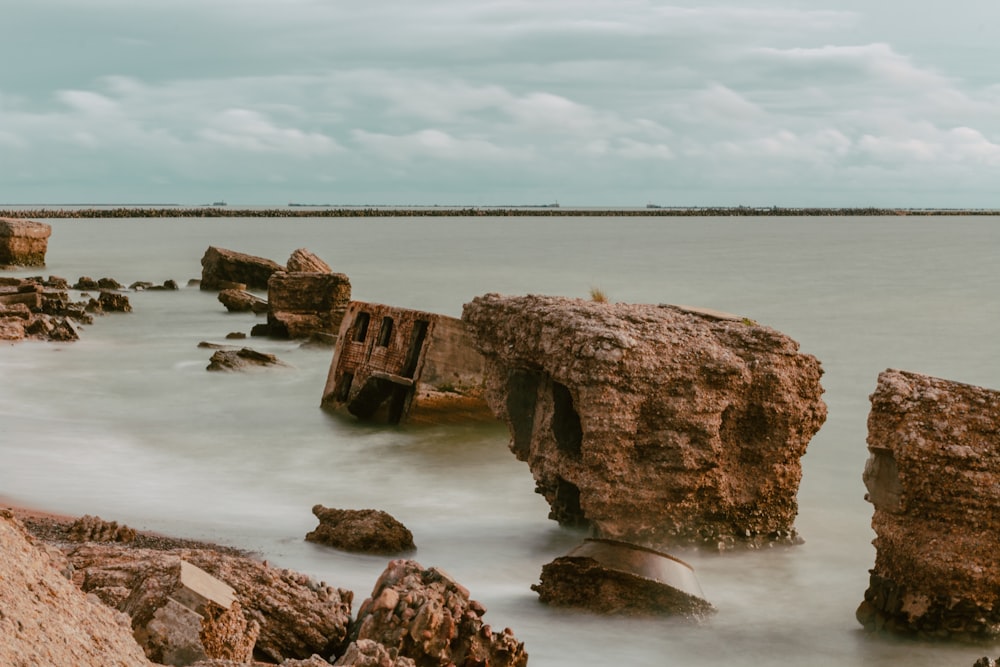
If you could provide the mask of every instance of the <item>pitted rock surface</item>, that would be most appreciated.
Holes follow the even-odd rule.
[[[877,559],[856,618],[869,630],[964,640],[995,639],[1000,636],[1000,425],[1000,391],[889,368],[880,374],[871,401],[867,441],[870,455],[864,474],[868,500],[874,505],[872,523]]]
[[[494,412],[508,424],[513,454],[528,463],[539,491],[551,505],[550,517],[565,525],[590,526],[596,536],[629,541],[660,548],[676,544],[696,544],[715,548],[798,540],[794,528],[802,454],[827,417],[817,358],[800,352],[798,343],[781,332],[736,316],[675,306],[604,303],[556,297],[487,294],[465,305],[463,314],[486,361],[486,397]]]
[[[393,653],[411,658],[417,667],[445,667],[449,665],[462,665],[484,667],[526,667],[528,654],[509,628],[496,633],[482,620],[486,610],[482,604],[470,598],[470,592],[441,570],[435,568],[425,569],[417,562],[410,560],[392,560],[375,585],[370,598],[366,599],[359,609],[351,637],[356,642],[371,640],[383,645]]]

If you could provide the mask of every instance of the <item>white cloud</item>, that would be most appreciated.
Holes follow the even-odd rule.
[[[263,114],[248,109],[228,109],[216,115],[212,120],[212,126],[199,130],[198,135],[211,143],[217,143],[230,148],[254,152],[272,152],[303,156],[328,154],[336,151],[340,148],[335,140],[320,133],[308,133],[295,128],[279,127]]]
[[[425,129],[405,135],[393,135],[369,132],[358,128],[353,133],[354,140],[363,150],[372,151],[385,158],[396,161],[403,161],[427,158],[450,161],[474,161],[521,160],[529,158],[531,154],[530,148],[504,148],[482,139],[476,138],[459,139],[439,129]]]

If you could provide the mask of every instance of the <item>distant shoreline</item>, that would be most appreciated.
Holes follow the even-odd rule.
[[[1000,216],[1000,209],[865,208],[725,207],[577,208],[548,206],[538,207],[356,207],[297,206],[272,208],[207,206],[193,207],[170,206],[74,207],[0,209],[0,218],[193,218],[256,217],[260,218],[321,217],[345,218],[360,217],[639,217],[837,217],[872,216]]]

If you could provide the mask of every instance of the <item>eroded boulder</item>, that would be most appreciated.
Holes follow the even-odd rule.
[[[448,665],[487,665],[491,667],[524,667],[528,660],[528,654],[509,628],[497,633],[482,621],[486,610],[482,604],[470,598],[469,591],[438,568],[425,569],[417,562],[410,560],[392,560],[376,583],[370,597],[361,604],[350,638],[356,642],[372,640],[401,655],[411,658],[417,667],[442,667]]]
[[[217,247],[210,246],[201,259],[202,273],[200,290],[216,290],[231,286],[230,282],[243,285],[243,289],[266,290],[269,277],[276,271],[283,271],[284,267],[272,260]]]
[[[372,509],[356,510],[328,508],[318,504],[311,509],[313,513],[319,520],[319,526],[305,536],[305,540],[351,552],[377,554],[398,554],[416,549],[412,534],[402,523],[386,512]]]
[[[736,545],[799,541],[794,527],[802,454],[826,418],[819,362],[781,332],[733,315],[678,306],[602,303],[568,298],[487,294],[465,305],[463,315],[485,360],[485,395],[493,411],[509,425],[512,453],[529,464],[538,490],[550,504],[550,517],[564,525],[590,527],[595,535],[660,548],[687,543],[722,549]]]
[[[44,223],[28,220],[0,217],[0,268],[6,265],[15,266],[44,266],[48,240],[51,235],[51,226]]]
[[[864,473],[867,500],[874,505],[872,522],[877,559],[856,618],[867,630],[966,640],[995,639],[1000,636],[1000,499],[1000,395],[998,391],[890,368],[880,374],[871,401],[867,441],[870,454]]]
[[[332,268],[325,262],[312,252],[304,248],[294,250],[286,264],[286,268],[288,272],[315,273],[332,273]]]

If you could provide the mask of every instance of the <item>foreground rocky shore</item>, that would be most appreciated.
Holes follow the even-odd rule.
[[[320,667],[324,665],[402,667],[445,665],[524,667],[529,655],[510,629],[495,633],[483,620],[486,608],[470,597],[470,592],[442,571],[405,559],[390,560],[371,593],[352,617],[353,592],[318,582],[303,574],[271,566],[247,553],[217,545],[138,532],[88,515],[75,519],[10,508],[0,510],[0,663],[6,667],[61,665],[87,667],[167,665],[209,667],[280,664],[284,667]]]

